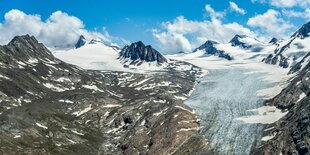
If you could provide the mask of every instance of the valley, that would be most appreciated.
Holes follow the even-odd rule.
[[[6,45],[0,45],[0,124],[1,154],[8,154],[148,154],[172,154],[176,155],[199,154],[239,155],[258,154],[278,154],[309,153],[309,80],[309,42],[310,22],[301,27],[289,40],[273,40],[267,44],[245,35],[236,35],[226,44],[208,40],[192,52],[164,55],[152,47],[140,41],[132,43],[121,48],[106,44],[99,40],[87,40],[81,35],[74,48],[67,50],[50,50],[33,36],[28,35],[16,36]]]

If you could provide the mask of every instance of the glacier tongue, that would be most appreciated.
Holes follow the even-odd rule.
[[[280,92],[282,88],[278,86],[283,84],[282,82],[287,80],[287,74],[288,70],[284,70],[279,67],[269,65],[259,62],[247,61],[243,60],[237,61],[227,61],[212,57],[203,58],[194,56],[180,55],[173,58],[192,62],[205,70],[207,74],[201,78],[199,83],[190,97],[184,102],[194,109],[201,119],[202,133],[208,141],[215,154],[238,154],[236,155],[250,154],[251,148],[260,142],[264,126],[262,123],[247,123],[242,120],[238,120],[238,118],[257,116],[258,112],[250,109],[257,109],[264,106],[264,101],[272,96],[264,96],[270,91],[266,91],[270,89]]]
[[[256,91],[271,86],[270,82],[258,80],[265,73],[257,73],[247,74],[247,70],[239,68],[232,68],[234,69],[210,70],[208,75],[204,77],[191,96],[185,103],[190,106],[193,107],[201,118],[201,125],[204,126],[203,133],[209,141],[211,148],[213,148],[215,153],[222,154],[249,154],[252,147],[260,136],[264,125],[258,124],[247,124],[241,121],[235,119],[243,116],[255,114],[248,109],[254,109],[263,105],[264,100],[256,95]]]

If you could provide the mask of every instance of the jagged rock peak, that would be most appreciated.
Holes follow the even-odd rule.
[[[207,41],[203,44],[194,50],[195,53],[196,51],[205,49],[206,50],[211,48],[212,47],[214,46],[212,45],[218,44],[218,43],[214,41],[209,40]]]
[[[303,39],[310,36],[310,20],[309,22],[305,24],[297,31],[291,36],[293,37],[298,37],[302,39]]]
[[[272,38],[269,42],[269,44],[276,44],[278,41],[278,39],[276,38]]]
[[[9,43],[9,45],[13,45],[24,44],[38,44],[38,42],[34,36],[30,36],[28,33],[27,35],[17,36],[14,37]]]
[[[141,60],[139,61],[153,62],[162,63],[167,62],[167,59],[163,56],[156,50],[149,45],[145,46],[142,41],[138,41],[138,42],[133,43],[130,45],[125,46],[120,53],[120,58],[125,59],[129,59],[133,61],[136,61]]]
[[[38,58],[50,58],[50,59],[54,58],[52,54],[43,44],[38,42],[36,38],[27,34],[27,35],[18,36],[14,37],[7,45],[3,46],[9,50],[5,50],[7,53],[8,54],[17,59],[21,59]]]
[[[193,52],[197,52],[197,51],[201,50],[205,51],[205,54],[211,55],[215,55],[219,57],[224,58],[228,60],[232,60],[234,58],[229,55],[230,54],[225,53],[225,51],[221,50],[219,50],[215,47],[213,46],[219,43],[209,40],[207,41],[199,47],[194,50]]]
[[[244,48],[250,48],[250,46],[247,46],[244,42],[240,41],[240,39],[249,37],[245,35],[240,35],[236,34],[231,40],[229,43],[231,43],[232,46],[240,46]]]
[[[75,48],[79,48],[85,45],[86,44],[86,40],[84,36],[82,35],[81,35],[78,40],[76,44],[75,43]]]

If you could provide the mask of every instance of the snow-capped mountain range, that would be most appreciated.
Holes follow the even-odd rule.
[[[214,41],[207,41],[191,53],[183,53],[178,55],[185,57],[200,57],[217,56],[221,58],[233,61],[236,60],[240,60],[253,59],[253,61],[261,61],[268,64],[277,65],[284,68],[290,68],[302,61],[309,61],[308,54],[310,50],[310,39],[309,35],[310,29],[310,22],[305,24],[288,39],[286,40],[279,40],[275,38],[272,38],[269,43],[264,43],[254,38],[247,36],[238,34],[233,37],[229,43],[218,43]]]
[[[264,43],[254,38],[243,35],[236,35],[227,43],[218,43],[214,41],[207,41],[190,53],[181,53],[173,55],[163,55],[151,46],[138,41],[122,48],[115,46],[110,46],[96,39],[87,40],[84,36],[80,36],[74,48],[63,51],[50,51],[33,37],[28,35],[15,37],[9,44],[0,47],[0,128],[1,150],[11,155],[16,152],[31,154],[157,154],[206,154],[221,147],[210,148],[209,138],[200,134],[212,126],[203,127],[200,123],[208,120],[199,121],[200,116],[192,109],[210,106],[206,103],[206,94],[217,84],[223,84],[222,88],[210,94],[219,96],[225,93],[231,101],[225,103],[223,109],[210,109],[221,113],[227,110],[234,113],[233,108],[241,108],[239,100],[246,98],[256,98],[239,89],[232,80],[230,75],[236,76],[233,80],[244,82],[237,74],[241,74],[245,77],[257,76],[258,72],[265,72],[271,74],[271,79],[261,78],[268,81],[274,81],[277,85],[271,89],[267,88],[253,93],[258,94],[262,92],[269,97],[265,104],[274,107],[261,115],[277,112],[282,115],[269,125],[269,130],[258,129],[265,134],[264,141],[253,140],[263,145],[257,147],[248,143],[245,147],[254,154],[279,154],[279,152],[304,154],[309,152],[309,136],[310,53],[310,22],[302,27],[287,40],[279,40],[274,38],[268,43]],[[228,70],[216,70],[215,77],[219,83],[208,79],[208,67],[214,69],[214,62],[219,63],[219,67],[228,67]],[[185,103],[192,95],[194,100],[200,100],[201,105],[190,107]],[[249,80],[245,79],[246,89],[251,89],[254,80],[255,85],[260,78]],[[235,72],[231,68],[242,66],[238,73],[228,74],[221,79],[223,72]],[[254,63],[261,70],[251,70]],[[242,96],[235,99],[236,90]],[[237,107],[230,107],[232,102],[237,103]],[[217,108],[219,108],[218,100],[214,100]],[[242,114],[249,112],[246,106]],[[233,147],[232,142],[228,142],[228,147]],[[196,90],[201,91],[196,94],[191,94]],[[235,123],[231,114],[231,124]],[[252,116],[243,118],[248,120]],[[249,132],[244,134],[249,137]],[[216,120],[216,114],[212,119]],[[221,131],[223,127],[219,123]],[[225,136],[225,132],[219,132]]]
[[[301,61],[306,61],[309,59],[305,57],[310,50],[309,41],[310,43],[309,32],[310,23],[307,23],[297,31],[287,40],[279,40],[273,37],[268,43],[264,43],[254,38],[244,35],[240,35],[236,34],[229,43],[219,43],[214,41],[208,40],[203,44],[197,48],[191,53],[180,53],[176,55],[184,57],[201,57],[216,56],[230,61],[251,59],[254,61],[261,61],[268,64],[277,65],[284,68],[289,68]],[[170,60],[164,56],[150,45],[145,45],[140,41],[133,43],[122,48],[107,45],[100,41],[94,39],[90,40],[86,40],[84,36],[80,36],[75,46],[75,49],[59,52],[54,52],[54,55],[58,58],[69,63],[79,66],[86,69],[105,70],[126,70],[130,69],[147,70],[161,70],[168,66]]]

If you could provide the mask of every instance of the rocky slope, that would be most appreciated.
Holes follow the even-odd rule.
[[[266,130],[264,130],[264,135],[265,135],[262,139],[262,143],[258,147],[254,149],[253,154],[261,155],[262,154],[268,155],[271,154],[281,154],[285,155],[290,154],[298,154],[303,155],[310,154],[310,88],[310,65],[309,52],[308,55],[298,64],[293,67],[290,72],[297,74],[291,81],[288,87],[287,87],[278,95],[274,98],[267,102],[267,105],[272,105],[276,106],[284,111],[289,111],[287,115],[275,123],[268,126]]]
[[[270,54],[265,58],[262,61],[268,64],[278,65],[284,68],[288,68],[292,67],[297,63],[302,60],[305,55],[310,51],[310,44],[309,46],[310,39],[309,35],[310,31],[310,22],[304,24],[301,28],[292,35],[290,39],[280,42],[278,42],[274,45],[276,45],[276,49]]]
[[[184,62],[171,60],[170,64],[166,71],[139,74],[126,72],[86,70],[66,63],[56,58],[41,44],[33,37],[27,35],[14,38],[8,45],[0,46],[0,133],[1,145],[0,154],[195,154],[207,152],[207,141],[199,135],[199,123],[195,115],[190,108],[183,104],[183,100],[188,96],[201,72],[200,68]]]

